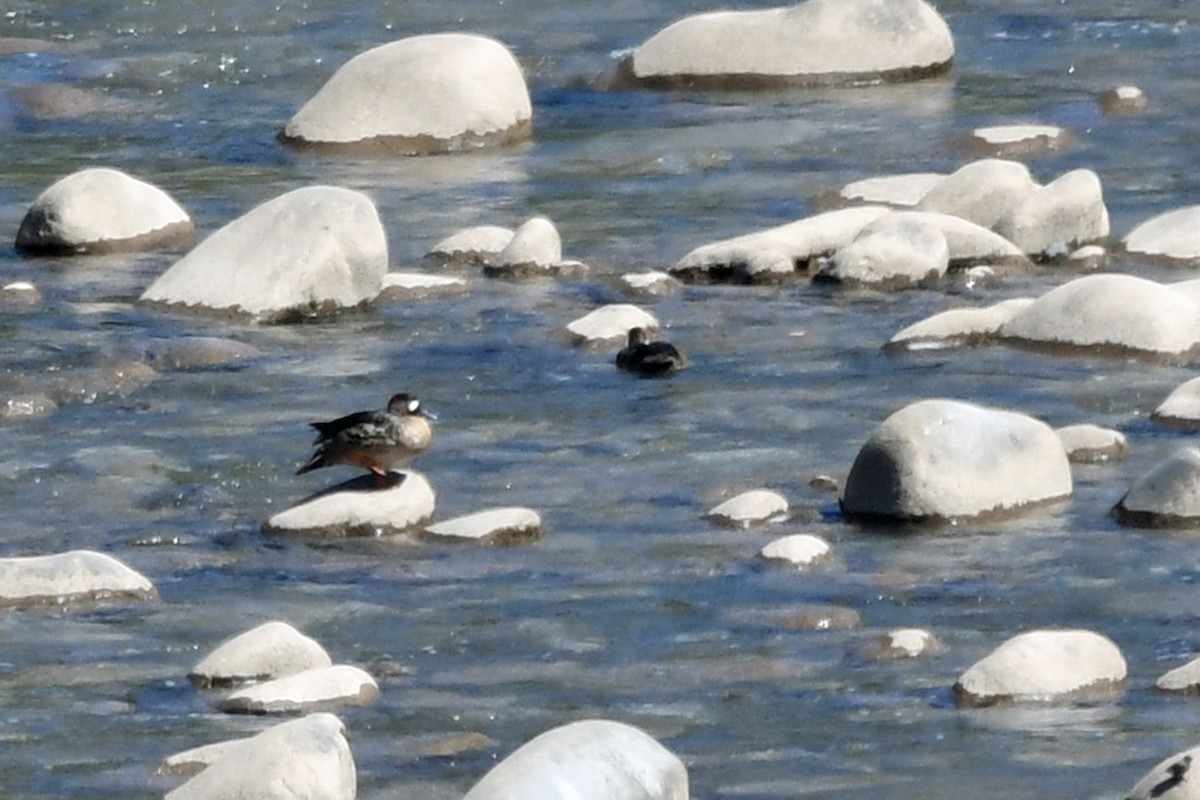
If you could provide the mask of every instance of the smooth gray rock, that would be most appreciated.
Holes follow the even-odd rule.
[[[631,328],[640,327],[649,332],[659,331],[660,323],[654,314],[637,306],[629,304],[609,304],[596,309],[570,322],[566,327],[567,334],[573,343],[577,345],[619,342],[623,346],[627,339],[628,332]]]
[[[371,476],[354,478],[308,498],[296,505],[272,516],[264,525],[264,532],[272,534],[327,538],[403,533],[421,527],[433,517],[436,501],[435,494],[427,479],[419,473],[411,471],[392,472],[388,474],[394,479],[404,477],[397,484],[383,488],[377,488]]]
[[[941,213],[959,217],[987,229],[992,228],[1039,187],[1026,166],[1018,162],[999,159],[983,159],[966,164],[930,189],[916,207],[920,210]]]
[[[650,271],[638,273],[627,273],[620,276],[620,284],[627,293],[635,297],[649,299],[656,299],[672,295],[680,286],[680,281],[663,271]]]
[[[532,739],[498,764],[467,792],[463,800],[689,800],[687,770],[680,759],[643,731],[619,722],[592,719],[571,723],[548,731]]]
[[[1072,476],[1062,443],[1048,425],[1025,415],[954,400],[933,399],[916,402],[897,411],[877,427],[860,450],[851,469],[840,502],[847,515],[920,521],[969,518],[991,513],[1010,513],[1032,505],[1072,495]]]
[[[1091,170],[1079,169],[1064,174],[1049,184],[1033,191],[996,223],[995,231],[1011,241],[1026,254],[1045,257],[1064,256],[1081,245],[1106,239],[1109,233],[1109,215],[1105,205],[1099,176]]]
[[[89,168],[68,175],[47,188],[31,205],[18,230],[15,245],[18,251],[29,253],[76,254],[150,250],[186,241],[194,235],[194,224],[188,215],[167,193],[155,186],[111,168]]]
[[[908,80],[946,71],[954,55],[954,42],[949,28],[937,12],[922,0],[809,0],[796,5],[752,11],[718,11],[691,16],[675,22],[638,47],[620,66],[617,85],[656,88],[750,89],[793,85]]]
[[[333,312],[366,303],[378,296],[388,265],[387,239],[374,204],[367,196],[356,191],[328,186],[314,186],[291,191],[259,206],[215,232],[153,282],[140,298],[152,303],[247,315],[263,321],[289,321]]]
[[[507,507],[487,510],[441,522],[426,528],[422,538],[459,542],[470,542],[482,545],[508,546],[536,540],[542,536],[542,520],[535,510],[521,507]]]
[[[1196,780],[1196,770],[1200,768],[1200,745],[1175,754],[1157,764],[1127,793],[1127,800],[1200,800],[1200,781]]]
[[[1200,378],[1193,378],[1174,389],[1152,414],[1152,419],[1162,424],[1186,430],[1200,430]]]
[[[22,607],[42,605],[59,605],[116,600],[144,600],[156,598],[157,592],[150,580],[111,556],[88,550],[76,550],[63,553],[41,556],[0,558],[0,607]]]
[[[956,308],[932,316],[908,326],[893,335],[885,345],[885,349],[911,351],[945,349],[983,344],[996,340],[1001,328],[1021,310],[1034,301],[1030,298],[1014,298],[983,308]]]
[[[520,65],[505,46],[492,38],[466,33],[443,33],[415,36],[373,48],[351,59],[292,117],[279,136],[284,143],[298,148],[337,153],[404,156],[457,152],[514,143],[529,138],[532,128],[532,105]]]
[[[273,679],[292,674],[331,666],[332,662],[328,654],[320,644],[283,621],[270,621],[226,640],[196,664],[189,674],[191,681],[199,686],[226,685],[242,682]]]
[[[754,489],[739,494],[721,503],[707,512],[704,517],[719,524],[734,527],[747,527],[764,523],[784,517],[789,509],[787,500],[779,493],[765,489]]]
[[[216,704],[219,710],[229,713],[290,713],[350,705],[364,705],[374,701],[379,695],[378,685],[371,676],[359,668],[347,665],[335,665],[312,669],[241,688],[228,695]]]
[[[1066,700],[1081,696],[1110,696],[1119,689],[1126,676],[1126,664],[1118,646],[1105,636],[1087,630],[1037,630],[1018,635],[1008,640],[963,673],[953,687],[956,702],[961,705],[978,706],[1007,702],[1045,702]]]
[[[818,272],[814,278],[856,286],[889,289],[902,289],[934,282],[945,274],[949,263],[949,253],[947,243],[939,228],[930,222],[900,215],[891,215],[868,224],[851,243],[839,249]]]
[[[1076,424],[1058,428],[1055,431],[1062,442],[1069,460],[1073,463],[1093,463],[1123,460],[1131,452],[1127,437],[1119,431],[1105,428],[1092,424]]]
[[[1128,233],[1121,242],[1123,248],[1127,253],[1152,257],[1170,261],[1195,262],[1200,259],[1200,205],[1194,205],[1163,213],[1139,224]]]
[[[256,736],[230,743],[225,747],[201,755],[214,760],[198,774],[166,795],[164,800],[355,800],[357,788],[356,769],[341,721],[330,713],[317,713],[271,727]]]
[[[1200,527],[1200,449],[1191,446],[1181,448],[1158,464],[1136,481],[1114,508],[1113,513],[1120,523],[1134,527],[1174,527],[1191,528]]]

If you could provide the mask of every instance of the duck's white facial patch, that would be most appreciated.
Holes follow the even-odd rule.
[[[407,404],[407,410],[409,414],[415,414],[419,412],[420,408],[420,402],[415,399],[410,399]]]

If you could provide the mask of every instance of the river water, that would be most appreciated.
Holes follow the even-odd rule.
[[[900,327],[943,309],[1041,293],[1071,276],[1055,266],[987,285],[885,295],[814,287],[687,287],[652,308],[694,367],[671,381],[640,381],[615,372],[610,353],[571,349],[559,337],[565,323],[620,296],[614,275],[670,265],[695,245],[814,213],[818,197],[852,179],[893,172],[950,171],[973,157],[965,137],[976,126],[1036,120],[1071,128],[1074,147],[1029,161],[1043,183],[1077,166],[1100,173],[1116,237],[1151,215],[1198,198],[1200,10],[1185,2],[940,2],[959,49],[949,76],[906,86],[743,95],[608,93],[601,89],[617,55],[703,3],[614,1],[595,6],[556,0],[410,3],[11,1],[0,19],[0,36],[55,40],[58,51],[0,59],[0,278],[34,280],[45,302],[2,314],[4,387],[82,380],[84,395],[41,418],[0,423],[0,554],[24,556],[87,546],[116,555],[154,580],[162,600],[133,606],[15,611],[0,616],[0,790],[8,799],[156,797],[175,784],[150,773],[165,754],[262,729],[269,719],[221,715],[183,676],[219,640],[281,617],[321,641],[337,661],[388,669],[376,704],[344,710],[363,798],[457,798],[498,759],[540,732],[575,719],[604,716],[642,726],[686,761],[695,798],[1102,797],[1126,791],[1156,760],[1195,743],[1200,704],[1152,691],[1153,680],[1196,649],[1199,561],[1191,535],[1119,529],[1108,512],[1134,479],[1191,437],[1150,423],[1148,413],[1192,372],[1187,366],[1042,355],[995,348],[891,356],[879,346]],[[421,254],[457,228],[551,216],[568,255],[592,265],[589,280],[523,284],[475,279],[466,296],[386,306],[324,324],[262,328],[159,314],[134,300],[181,252],[66,259],[18,257],[10,245],[27,205],[53,180],[90,165],[114,166],[164,187],[192,214],[202,237],[259,203],[299,186],[325,182],[366,191],[379,205],[394,269],[434,269]],[[926,396],[951,396],[1017,409],[1056,425],[1089,421],[1126,431],[1134,451],[1122,464],[1078,467],[1073,501],[1017,520],[910,530],[846,524],[813,476],[844,478],[862,441],[894,409]],[[365,48],[414,34],[448,30],[483,32],[507,42],[524,65],[536,108],[533,142],[493,154],[389,162],[305,158],[278,147],[274,133],[340,64]],[[381,539],[316,544],[262,536],[267,516],[350,472],[292,475],[310,444],[306,422],[378,406],[400,389],[416,393],[438,415],[436,443],[416,464],[437,490],[439,519],[498,505],[530,505],[546,521],[543,541],[511,549],[460,548]],[[1085,707],[955,710],[948,689],[965,668],[1011,635],[1035,627],[1086,627],[1113,637],[1130,661],[1128,689],[1118,701]],[[240,340],[263,353],[232,368],[164,373],[134,391],[85,395],[96,370],[196,333]],[[733,492],[765,485],[791,500],[792,518],[764,529],[718,530],[701,515]],[[772,538],[799,531],[827,537],[838,555],[833,567],[802,573],[764,568],[754,556]],[[878,663],[854,657],[861,643],[893,627],[927,627],[948,645],[940,657]],[[56,82],[89,91],[99,107],[84,117],[37,119],[20,105],[21,86]],[[771,620],[812,605],[850,607],[862,617],[855,630],[791,630]],[[1102,117],[1094,95],[1129,82],[1152,99],[1144,115]],[[421,755],[430,740],[481,732],[489,743],[447,759]],[[1166,280],[1193,274],[1116,259],[1108,268]]]

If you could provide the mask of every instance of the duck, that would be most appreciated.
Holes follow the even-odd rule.
[[[641,326],[629,329],[627,344],[617,355],[615,362],[619,369],[644,377],[665,377],[687,367],[689,361],[674,345],[664,341],[649,342],[646,331]]]
[[[409,464],[431,445],[433,433],[429,414],[425,412],[418,398],[407,393],[397,393],[392,396],[384,409],[356,412],[331,421],[310,423],[317,432],[312,456],[296,471],[298,475],[339,464],[357,465],[371,471],[377,487],[389,485],[388,472]]]

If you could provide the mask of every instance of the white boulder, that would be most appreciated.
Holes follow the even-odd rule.
[[[941,520],[975,517],[986,513],[1012,512],[1033,504],[1069,497],[1073,491],[1070,467],[1060,441],[1050,426],[1025,415],[954,400],[935,399],[916,402],[897,411],[878,426],[860,450],[849,473],[840,503],[847,515],[908,520]]]
[[[1194,658],[1185,664],[1168,671],[1158,678],[1155,683],[1155,687],[1163,691],[1182,692],[1194,694],[1200,692],[1200,658]]]
[[[984,344],[996,339],[1001,328],[1022,309],[1034,301],[1030,298],[1015,298],[982,308],[958,308],[944,311],[905,327],[890,338],[884,348],[891,350],[932,350]]]
[[[819,271],[814,278],[858,286],[897,289],[934,282],[946,273],[949,261],[949,252],[946,240],[940,229],[929,221],[901,214],[884,217],[867,225],[851,243],[839,249]]]
[[[1196,746],[1165,759],[1150,770],[1128,793],[1127,800],[1200,800],[1200,781],[1195,780],[1194,766],[1200,769],[1200,764],[1195,764],[1200,757],[1200,746]]]
[[[434,260],[451,263],[464,263],[469,264],[484,263],[505,249],[514,237],[514,230],[494,225],[484,225],[461,230],[438,242],[426,255]]]
[[[754,489],[739,494],[721,503],[707,512],[704,517],[719,524],[732,527],[747,527],[772,521],[781,518],[787,514],[789,509],[788,501],[780,493],[765,489]]]
[[[365,194],[325,185],[294,190],[263,204],[215,232],[153,282],[140,299],[161,304],[246,314],[263,320],[283,321],[360,305],[378,296],[388,264],[387,240],[375,206]]]
[[[1130,447],[1127,437],[1121,432],[1092,424],[1083,423],[1061,427],[1055,430],[1067,454],[1069,460],[1073,463],[1092,463],[1123,460],[1129,453]]]
[[[157,597],[157,592],[149,579],[109,555],[87,550],[78,550],[42,556],[0,558],[0,607],[21,607],[35,605],[55,605],[112,600],[143,600]]]
[[[463,33],[439,33],[412,37],[376,47],[351,59],[292,117],[279,136],[283,143],[299,148],[325,151],[402,156],[457,152],[527,140],[532,130],[532,104],[520,66],[506,46],[488,37]]]
[[[499,253],[485,260],[485,274],[509,276],[540,275],[552,273],[563,261],[562,242],[559,232],[552,221],[544,217],[533,217],[517,228],[509,242]]]
[[[1063,150],[1069,147],[1074,138],[1067,130],[1057,126],[1041,124],[1016,124],[981,127],[972,132],[973,139],[978,148],[993,155],[1008,157],[1043,153]]]
[[[953,687],[955,698],[960,705],[979,706],[1005,702],[1039,702],[1063,700],[1086,693],[1109,694],[1120,687],[1126,676],[1126,662],[1116,644],[1100,634],[1084,630],[1037,630],[1018,635],[1008,640],[963,673]]]
[[[1123,524],[1138,527],[1200,527],[1200,450],[1195,447],[1183,447],[1162,461],[1137,480],[1113,510],[1114,516]]]
[[[329,655],[319,643],[282,621],[271,621],[244,632],[222,643],[196,665],[188,675],[192,682],[200,686],[225,685],[234,683],[269,679],[333,665]]]
[[[186,241],[194,235],[194,225],[190,217],[167,193],[155,186],[111,168],[89,168],[68,175],[47,188],[31,205],[20,225],[15,244],[18,251],[30,253],[44,252],[63,254],[150,250]]]
[[[858,648],[858,654],[862,657],[873,660],[899,660],[939,654],[944,651],[945,646],[938,638],[928,631],[914,628],[904,628],[889,631],[874,638]]]
[[[660,327],[658,319],[650,312],[632,304],[609,304],[596,309],[568,323],[566,330],[571,340],[578,345],[611,342],[620,342],[623,346],[627,339],[629,329],[639,327],[649,332],[657,331]]]
[[[995,224],[995,231],[1011,241],[1026,254],[1049,257],[1066,255],[1079,246],[1106,238],[1109,233],[1109,215],[1104,202],[1099,176],[1090,169],[1077,169],[1030,193]]]
[[[908,173],[903,174],[880,176],[863,179],[845,185],[837,194],[841,199],[855,202],[885,205],[906,208],[916,207],[932,188],[943,182],[946,175],[939,173]]]
[[[783,564],[801,568],[815,565],[828,559],[832,552],[829,544],[821,537],[809,534],[794,534],[772,541],[761,549],[759,555],[764,561]]]
[[[965,165],[932,187],[924,196],[918,206],[920,210],[952,215],[974,223],[989,230],[1037,189],[1038,185],[1025,165],[1018,162],[999,159],[981,159]]]
[[[226,696],[218,704],[219,710],[230,713],[286,713],[345,705],[365,705],[375,700],[379,694],[378,686],[372,677],[361,669],[348,665],[335,665],[312,669],[241,688]]]
[[[393,478],[401,478],[398,483],[384,488],[376,488],[373,477],[367,476],[352,479],[302,501],[298,504],[274,515],[264,525],[264,531],[273,534],[334,538],[408,532],[424,524],[433,516],[436,500],[432,487],[422,474],[411,471],[388,473]]]
[[[619,279],[620,284],[627,293],[636,297],[654,299],[668,296],[679,288],[681,282],[666,272],[653,270],[645,272],[622,274]]]
[[[1152,418],[1162,424],[1187,430],[1200,430],[1200,378],[1192,378],[1174,389],[1168,396],[1153,412]]]
[[[1200,205],[1193,205],[1161,214],[1139,224],[1126,235],[1121,243],[1124,250],[1128,253],[1176,261],[1200,261]]]
[[[490,509],[444,521],[424,528],[423,538],[459,542],[470,542],[482,545],[509,546],[535,540],[542,536],[542,522],[540,516],[532,509],[520,507]]]

